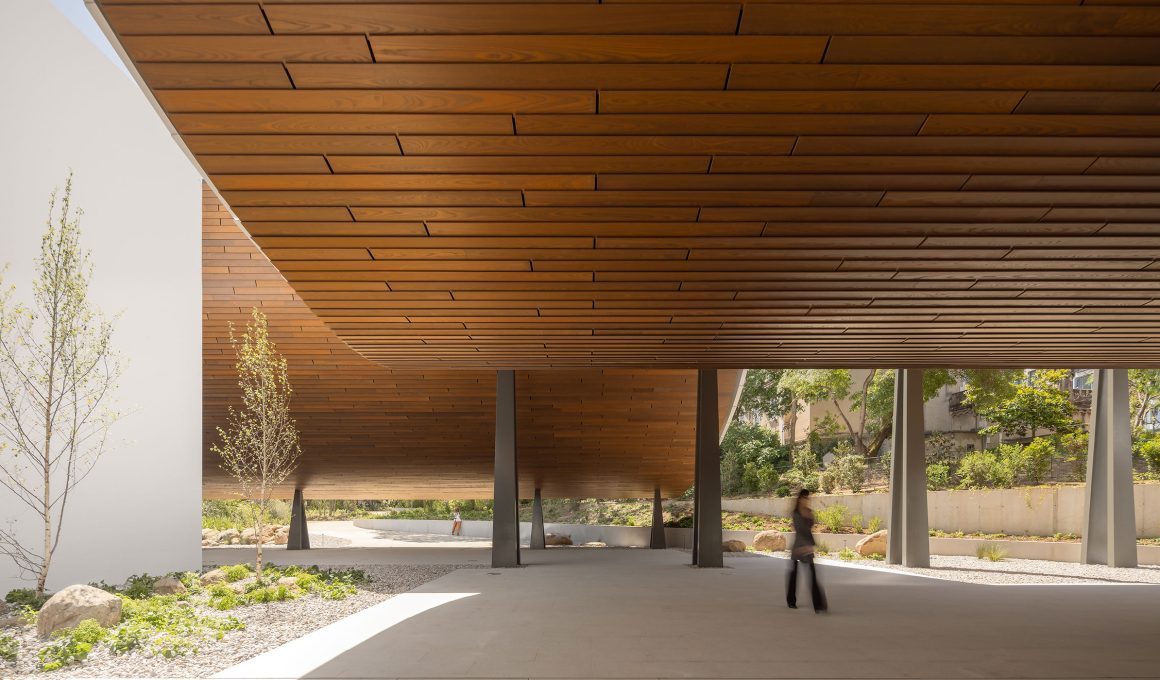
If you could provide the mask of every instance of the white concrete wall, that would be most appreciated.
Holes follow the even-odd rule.
[[[51,3],[43,0],[4,0],[0,5],[0,149],[4,149],[0,173],[4,209],[0,222],[0,263],[9,264],[4,283],[17,285],[20,296],[28,294],[50,192],[74,169],[74,204],[83,208],[82,244],[91,250],[95,273],[89,296],[107,315],[118,314],[114,345],[129,361],[116,400],[128,414],[111,431],[110,450],[70,498],[61,541],[50,576],[50,588],[95,580],[120,581],[130,574],[192,568],[200,565],[201,408],[200,189],[198,174],[176,145],[134,81],[98,51]],[[13,522],[22,536],[37,537],[38,525],[7,491],[0,489],[0,523]],[[0,556],[0,594],[22,583],[13,564]]]
[[[971,491],[961,490],[932,491],[927,494],[929,523],[931,528],[951,532],[955,531],[1050,536],[1056,533],[1083,534],[1084,486],[1053,486]],[[852,515],[862,515],[864,524],[868,524],[872,516],[881,517],[885,527],[890,511],[890,496],[885,493],[842,495],[815,495],[811,497],[815,510],[834,504],[846,505]],[[1134,484],[1134,500],[1138,537],[1160,537],[1160,484]],[[750,499],[724,499],[721,504],[724,510],[781,516],[788,516],[791,511],[792,498],[754,498]]]

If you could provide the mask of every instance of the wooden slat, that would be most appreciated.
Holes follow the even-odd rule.
[[[966,92],[944,91],[803,91],[758,92],[754,91],[695,92],[686,91],[657,92],[612,91],[601,94],[600,112],[637,114],[648,113],[809,113],[832,114],[900,113],[1010,113],[1028,93],[1022,91]]]
[[[138,65],[138,70],[152,87],[158,89],[205,88],[237,88],[241,89],[262,88],[291,88],[291,83],[284,67],[279,64],[247,63],[200,63],[193,65],[174,63],[143,63]]]
[[[333,90],[236,91],[225,93],[215,90],[158,91],[157,97],[166,110],[173,113],[242,113],[246,112],[305,113],[394,113],[398,114],[437,113],[507,114],[516,113],[595,113],[596,93],[591,91],[562,91],[492,90],[472,91],[450,90],[421,90],[367,91]]]
[[[827,2],[563,2],[482,2],[105,0],[106,17],[177,132],[321,325],[356,353],[385,367],[492,368],[827,366],[1160,365],[1160,50],[1160,4],[1047,0],[835,0]],[[218,274],[269,276],[249,258],[245,239],[211,252]],[[290,302],[262,277],[245,289],[277,310]],[[207,308],[244,316],[230,298],[241,290],[207,291]]]
[[[285,65],[297,88],[401,89],[410,88],[433,89],[445,88],[456,89],[597,89],[603,87],[618,89],[722,89],[725,85],[729,66],[719,64],[321,64],[300,63]]]
[[[370,41],[377,63],[469,63],[473,62],[530,63],[814,63],[821,61],[828,38],[824,36],[746,36],[703,36],[692,42],[685,36],[634,35],[630,36],[594,35],[568,36],[520,35],[514,36],[423,35],[419,36],[371,36]]]
[[[842,36],[831,38],[824,62],[829,64],[984,64],[1075,65],[1160,65],[1160,56],[1155,49],[1156,39],[1151,37],[1008,37],[974,36]]]
[[[739,27],[739,33],[784,35],[801,34],[858,35],[982,35],[1005,36],[1045,35],[1106,36],[1160,36],[1160,8],[1089,7],[937,6],[927,5],[917,12],[914,5],[870,3],[866,4],[820,3],[802,4],[782,3],[754,4],[747,7]]]
[[[367,4],[272,5],[265,10],[274,33],[361,34],[575,34],[605,33],[628,34],[735,34],[740,11],[739,4],[708,4],[682,3],[665,6],[538,3],[533,4],[480,3],[470,4]]]
[[[368,62],[373,60],[365,38],[358,36],[280,36],[266,35],[244,36],[206,35],[126,36],[121,42],[135,62],[280,62]]]

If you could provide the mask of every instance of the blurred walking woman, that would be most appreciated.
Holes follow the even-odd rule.
[[[794,531],[794,540],[791,552],[791,562],[787,587],[787,603],[790,608],[796,608],[797,594],[797,579],[799,564],[806,563],[809,567],[812,602],[814,610],[819,613],[826,611],[827,605],[823,591],[819,583],[814,559],[815,543],[812,531],[814,516],[809,503],[809,491],[803,488],[798,495],[792,515],[792,523]]]

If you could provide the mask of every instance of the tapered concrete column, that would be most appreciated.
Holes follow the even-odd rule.
[[[1095,377],[1089,434],[1085,503],[1085,526],[1081,548],[1081,562],[1088,564],[1105,564],[1115,567],[1137,567],[1136,526],[1134,509],[1128,371],[1124,369],[1097,369]]]
[[[286,550],[297,550],[310,549],[310,545],[303,494],[301,489],[296,489],[293,496],[289,532]]]
[[[650,540],[650,548],[655,549],[666,549],[666,542],[661,492],[659,487],[654,490],[653,513]]]
[[[534,494],[530,543],[531,549],[545,549],[545,536],[543,514],[540,488],[536,488]]]
[[[928,567],[930,561],[925,456],[922,384],[922,371],[918,369],[899,369],[896,374],[896,385],[893,424],[893,445],[891,479],[891,513],[888,532],[887,563],[916,567]]]
[[[696,565],[703,568],[723,567],[722,544],[720,461],[717,374],[716,369],[698,370],[698,382],[696,448],[695,522],[696,529],[694,557]]]
[[[512,370],[497,371],[495,446],[492,545],[492,567],[514,567],[519,565],[518,489],[516,437],[515,375]]]

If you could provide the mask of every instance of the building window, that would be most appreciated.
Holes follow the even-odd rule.
[[[1093,388],[1094,373],[1092,369],[1081,369],[1073,372],[1072,381],[1072,389],[1083,390],[1089,390]]]

